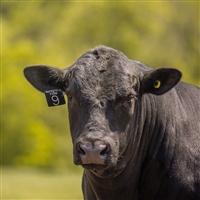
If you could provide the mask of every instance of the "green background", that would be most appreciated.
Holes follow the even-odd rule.
[[[25,66],[33,64],[45,64],[61,67],[68,67],[82,54],[89,49],[101,44],[113,47],[124,52],[128,57],[142,62],[153,67],[167,66],[177,68],[183,72],[182,80],[196,85],[200,85],[199,48],[199,17],[200,9],[198,1],[118,1],[36,1],[1,1],[1,91],[1,133],[1,172],[3,185],[2,190],[2,199],[81,199],[81,168],[73,165],[72,158],[72,148],[66,106],[48,108],[43,94],[35,90],[25,79],[23,75],[23,70]]]

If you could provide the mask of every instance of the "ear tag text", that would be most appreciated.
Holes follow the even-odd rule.
[[[65,104],[65,100],[62,90],[56,89],[51,90],[45,91],[45,95],[46,97],[47,103],[49,107],[61,105]]]
[[[153,85],[153,87],[157,89],[160,88],[161,84],[161,81],[157,80],[156,80]]]

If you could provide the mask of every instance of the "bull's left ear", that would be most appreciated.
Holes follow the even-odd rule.
[[[32,66],[27,66],[24,70],[24,74],[27,80],[37,89],[42,92],[44,92],[48,90],[59,89],[63,89],[64,79],[64,71],[60,69],[57,68],[44,65],[36,65]]]
[[[141,86],[140,90],[142,94],[147,93],[151,93],[157,95],[161,95],[165,93],[175,86],[180,80],[182,75],[182,74],[179,70],[171,68],[162,68],[158,69],[147,72],[146,73],[142,79],[141,82]]]

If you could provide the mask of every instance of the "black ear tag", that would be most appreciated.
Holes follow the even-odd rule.
[[[64,96],[62,90],[56,89],[51,90],[45,91],[45,94],[47,102],[49,107],[54,106],[62,105],[66,103],[65,102]]]

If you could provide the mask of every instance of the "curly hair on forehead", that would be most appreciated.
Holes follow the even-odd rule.
[[[107,99],[116,99],[114,98],[130,95],[133,88],[132,83],[131,75],[127,69],[129,68],[129,59],[122,53],[118,51],[108,47],[102,46],[98,46],[82,55],[68,70],[66,77],[67,81],[71,86],[69,89],[77,91],[77,95],[83,98],[101,98],[103,97]]]

